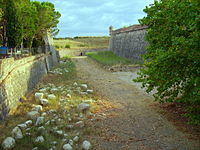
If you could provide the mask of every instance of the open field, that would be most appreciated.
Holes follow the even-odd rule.
[[[73,49],[84,49],[101,48],[107,48],[109,44],[109,37],[84,37],[80,38],[66,39],[54,39],[54,45],[56,49],[70,48]]]

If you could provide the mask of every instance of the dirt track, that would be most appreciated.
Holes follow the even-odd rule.
[[[106,133],[107,139],[96,136],[92,139],[97,143],[95,146],[96,149],[113,150],[126,150],[124,149],[133,150],[200,150],[200,141],[190,139],[191,135],[189,135],[178,130],[160,114],[154,110],[149,106],[155,102],[152,102],[152,97],[144,93],[144,91],[139,89],[138,85],[130,84],[127,82],[120,79],[117,73],[114,74],[105,70],[99,65],[90,59],[86,57],[76,57],[72,59],[75,63],[78,71],[78,75],[80,79],[89,83],[89,85],[93,87],[98,94],[105,98],[109,99],[112,103],[116,103],[120,105],[120,107],[112,110],[111,112],[104,112],[106,113],[115,114],[114,117],[106,117],[95,125],[98,128],[102,128],[106,129]]]

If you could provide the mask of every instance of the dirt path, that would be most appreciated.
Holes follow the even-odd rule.
[[[105,119],[101,120],[96,124],[94,125],[98,128],[102,128],[106,129],[106,134],[107,138],[102,138],[97,136],[93,137],[93,141],[97,141],[96,149],[113,150],[126,150],[124,149],[133,150],[200,150],[200,142],[196,140],[191,139],[192,135],[189,135],[178,130],[160,114],[154,110],[150,107],[152,103],[152,97],[147,95],[143,91],[138,88],[138,85],[130,84],[129,82],[119,78],[119,74],[115,73],[108,72],[103,69],[97,64],[88,58],[86,57],[76,57],[72,59],[75,63],[78,71],[78,76],[83,80],[89,83],[89,85],[93,87],[97,93],[103,97],[108,99],[112,102],[120,105],[120,107],[116,108],[109,112],[105,112],[106,115],[111,114],[116,114],[111,117],[105,117]]]

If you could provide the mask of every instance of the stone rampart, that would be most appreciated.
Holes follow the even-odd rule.
[[[146,46],[149,44],[145,41],[145,37],[147,26],[135,25],[132,26],[115,30],[112,29],[112,27],[110,27],[110,36],[111,36],[109,44],[109,49],[119,56],[125,57],[139,63],[143,62],[141,57],[146,51]]]
[[[45,52],[46,50],[46,54],[41,54],[34,56],[26,57],[18,60],[14,60],[14,58],[2,59],[0,61],[0,120],[5,120],[7,115],[18,106],[20,98],[32,90],[40,81],[45,74],[54,66],[58,63],[58,56],[56,51],[55,51],[51,45],[46,45]]]

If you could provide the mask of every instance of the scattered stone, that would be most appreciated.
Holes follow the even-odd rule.
[[[35,93],[35,100],[38,101],[43,98],[44,94],[42,93],[37,93],[39,92]]]
[[[37,143],[43,143],[45,141],[43,136],[38,136],[35,141]]]
[[[74,143],[73,140],[70,139],[69,142],[69,143],[72,147]]]
[[[49,113],[56,113],[56,110],[52,109],[47,112]]]
[[[88,94],[92,94],[93,92],[94,91],[89,89],[86,91]]]
[[[40,115],[42,116],[46,116],[47,114],[48,113],[44,112]]]
[[[79,111],[85,111],[89,110],[90,106],[91,105],[86,103],[83,103],[79,104],[77,108],[78,108]]]
[[[62,136],[67,137],[68,137],[68,133],[67,135],[66,133]]]
[[[16,125],[22,130],[25,130],[27,128],[27,124],[23,123],[25,124],[20,124]]]
[[[87,95],[89,93],[85,92],[79,92],[80,95]]]
[[[42,91],[42,93],[47,91],[47,88],[43,88],[39,90],[41,93]]]
[[[11,137],[8,137],[3,141],[2,146],[5,150],[9,150],[15,147],[15,139]]]
[[[28,132],[24,134],[27,136],[31,136],[31,133]]]
[[[38,150],[38,147],[36,147],[31,150]]]
[[[27,132],[31,130],[31,128],[27,128],[26,131]]]
[[[82,128],[84,127],[84,122],[83,121],[79,121],[75,123],[75,127]]]
[[[54,94],[50,94],[49,96],[48,94],[48,100],[52,100],[56,99],[56,96]]]
[[[73,86],[78,86],[77,82],[75,82],[74,81]]]
[[[80,84],[80,86],[83,90],[87,90],[88,87],[87,84]]]
[[[21,129],[19,127],[15,127],[12,131],[12,136],[16,139],[22,139],[23,137],[23,135]]]
[[[32,120],[28,120],[24,123],[28,126],[29,126],[33,124],[33,121]]]
[[[60,136],[61,136],[63,135],[63,131],[62,130],[58,130],[57,132],[56,130],[56,134]]]
[[[38,117],[36,121],[35,126],[38,126],[43,124],[44,122],[44,117]]]
[[[40,101],[40,105],[41,104],[45,106],[48,105],[48,100],[46,99],[41,99]]]
[[[54,120],[53,118],[51,121],[51,124],[55,124],[56,122],[55,118]]]
[[[64,143],[69,141],[66,139],[62,139],[63,144]]]
[[[73,149],[71,145],[70,144],[66,144],[64,145],[63,146],[63,150],[72,150]]]
[[[44,124],[46,125],[50,125],[50,121],[48,121]]]
[[[44,134],[46,130],[45,130],[44,126],[42,126],[38,128],[38,132],[41,136],[42,135]]]
[[[71,129],[75,126],[71,125],[67,125],[67,127],[66,125],[67,129]]]
[[[85,150],[89,150],[91,147],[92,146],[90,142],[85,140],[82,145],[82,148]]]
[[[32,111],[27,113],[27,117],[30,119],[34,119],[38,117],[40,115],[38,111]]]
[[[78,142],[79,141],[79,137],[77,136],[76,135],[73,139],[74,142]]]
[[[60,90],[57,88],[53,88],[49,91],[52,93],[58,92]]]
[[[67,94],[67,98],[70,98],[73,97],[69,94]]]
[[[41,112],[43,109],[41,105],[37,105],[33,107],[32,110],[33,111]]]
[[[51,142],[52,145],[57,145],[59,143],[56,141]]]

